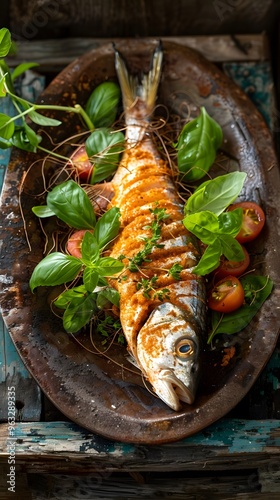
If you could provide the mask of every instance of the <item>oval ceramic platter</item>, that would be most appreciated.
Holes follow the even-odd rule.
[[[44,238],[38,220],[31,210],[32,206],[40,204],[43,190],[40,160],[22,181],[26,172],[38,157],[18,150],[13,152],[5,182],[2,200],[1,217],[3,223],[1,273],[5,278],[2,293],[3,315],[11,336],[25,364],[46,395],[68,418],[93,432],[111,439],[127,442],[157,444],[177,440],[195,433],[222,417],[238,404],[254,383],[270,357],[276,345],[279,323],[279,260],[276,256],[276,249],[279,244],[277,215],[280,186],[278,168],[270,134],[260,114],[242,91],[227,78],[219,69],[193,50],[169,42],[164,44],[164,65],[158,103],[163,104],[173,113],[183,113],[185,102],[194,117],[202,105],[222,126],[224,137],[223,149],[228,159],[224,166],[224,171],[240,169],[248,174],[243,195],[244,199],[256,201],[262,205],[267,216],[267,223],[264,231],[252,248],[252,262],[260,275],[270,275],[275,285],[273,292],[249,326],[239,334],[225,338],[214,350],[206,346],[203,355],[203,372],[195,403],[176,413],[146,389],[140,376],[127,361],[125,347],[114,346],[107,357],[94,354],[88,330],[77,336],[78,341],[63,330],[62,321],[51,313],[50,302],[58,292],[52,288],[38,288],[32,296],[29,287],[29,279],[36,264],[43,258]],[[116,81],[113,46],[107,45],[90,52],[76,60],[56,77],[42,95],[40,102],[72,105],[78,102],[83,106],[96,85],[107,79]],[[118,49],[123,53],[132,71],[147,70],[156,41],[125,40],[118,42]],[[56,112],[55,116],[64,124],[51,130],[54,143],[61,142],[81,129],[78,118]],[[235,355],[226,366],[222,366],[224,341],[235,347]],[[30,241],[31,251],[26,240],[23,219]],[[49,176],[55,172],[55,165],[51,162]],[[19,190],[21,190],[21,204],[19,204]],[[46,147],[51,145],[44,138]]]

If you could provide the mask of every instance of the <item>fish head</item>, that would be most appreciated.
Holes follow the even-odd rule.
[[[194,322],[190,322],[187,312],[170,303],[163,303],[156,307],[152,312],[138,334],[137,341],[137,356],[139,365],[148,380],[151,384],[155,393],[161,399],[171,408],[176,411],[180,410],[182,401],[192,405],[194,401],[199,379],[201,342],[199,333],[199,329]]]

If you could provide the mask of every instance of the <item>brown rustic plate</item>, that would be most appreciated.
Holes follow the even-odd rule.
[[[40,161],[34,165],[22,185],[23,176],[37,157],[20,151],[13,152],[4,186],[1,211],[2,225],[2,274],[5,278],[1,293],[3,314],[11,336],[26,366],[51,401],[71,420],[92,431],[114,440],[139,443],[160,443],[174,441],[199,431],[228,413],[247,393],[271,356],[277,340],[279,324],[279,260],[275,254],[279,244],[277,212],[280,188],[279,173],[271,136],[261,116],[246,96],[215,66],[194,51],[174,43],[164,43],[164,68],[158,102],[167,106],[172,113],[181,113],[186,109],[181,103],[188,102],[190,113],[195,114],[202,104],[222,126],[225,139],[223,147],[228,159],[223,165],[224,172],[239,168],[248,174],[243,197],[261,203],[267,215],[267,222],[264,232],[252,248],[253,262],[258,274],[269,275],[275,283],[274,291],[249,326],[238,335],[223,338],[213,351],[206,346],[203,355],[203,374],[196,400],[192,406],[185,405],[181,412],[175,413],[145,389],[140,376],[129,371],[125,348],[114,345],[108,358],[93,354],[88,331],[77,337],[86,349],[63,331],[61,320],[53,315],[49,305],[57,290],[50,288],[39,288],[32,296],[28,283],[33,269],[43,256],[44,238],[37,218],[32,214],[31,207],[41,202],[43,188]],[[72,105],[78,102],[84,104],[93,88],[106,79],[116,79],[112,45],[106,45],[79,58],[58,75],[41,96],[41,102]],[[126,57],[132,70],[146,69],[156,42],[144,40],[126,40],[118,42],[118,47]],[[80,130],[79,120],[57,112],[55,116],[63,120],[63,125],[52,130],[53,140],[57,143]],[[235,346],[237,352],[228,365],[222,366],[224,342]],[[26,241],[23,219],[30,239],[31,251]],[[49,164],[49,176],[55,172],[55,164]],[[19,187],[23,187],[19,205]]]

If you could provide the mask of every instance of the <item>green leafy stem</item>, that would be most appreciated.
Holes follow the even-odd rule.
[[[27,116],[36,125],[51,127],[60,125],[61,121],[44,115],[40,111],[62,111],[68,113],[78,114],[86,127],[92,133],[88,138],[86,145],[87,154],[98,164],[98,168],[94,169],[94,176],[92,183],[100,181],[113,172],[116,168],[124,138],[121,132],[111,134],[109,130],[116,118],[120,96],[119,86],[113,82],[104,82],[95,88],[86,103],[85,109],[78,103],[73,106],[67,106],[51,104],[34,104],[15,94],[14,81],[27,70],[39,65],[35,63],[23,63],[19,65],[11,72],[8,66],[3,58],[8,55],[12,47],[11,34],[7,28],[1,28],[0,33],[0,77],[0,97],[4,98],[8,96],[12,101],[15,112],[13,117],[0,112],[0,148],[6,149],[14,146],[27,151],[34,152],[38,149],[64,160],[69,160],[58,153],[50,151],[40,145],[42,137],[31,128],[26,121]],[[103,128],[101,132],[94,130],[99,127]],[[110,154],[110,161],[107,160]]]
[[[207,341],[208,345],[212,343],[214,337],[219,334],[225,334],[230,335],[238,333],[246,327],[251,321],[255,315],[269,296],[273,288],[273,281],[268,277],[248,274],[240,279],[245,295],[245,300],[243,305],[237,310],[231,313],[224,314],[212,311],[211,320],[211,330]]]
[[[122,280],[121,273],[125,267],[121,258],[117,259],[102,256],[103,249],[118,235],[120,224],[119,218],[120,214],[118,207],[114,207],[106,212],[97,220],[91,203],[85,191],[74,180],[68,180],[52,189],[48,194],[46,200],[46,205],[33,207],[33,212],[40,218],[55,216],[73,228],[87,230],[82,241],[81,250],[81,259],[61,252],[52,252],[41,260],[33,271],[30,281],[30,286],[32,293],[37,286],[56,286],[70,282],[74,282],[77,278],[82,279],[82,284],[67,289],[61,293],[54,303],[56,307],[64,309],[63,324],[66,331],[75,333],[88,323],[96,311],[104,306],[108,301],[117,306],[119,301],[119,293],[107,283],[106,278],[116,275]],[[138,272],[142,263],[149,261],[148,257],[152,250],[162,246],[158,242],[161,236],[162,222],[169,217],[165,208],[161,208],[156,205],[151,211],[153,219],[146,229],[151,229],[151,236],[144,239],[144,248],[129,260],[127,267],[131,272]],[[157,275],[150,279],[144,278],[137,283],[137,290],[142,289],[144,297],[149,298],[153,292],[153,298],[161,300],[168,298],[169,289],[156,290]],[[179,280],[182,266],[176,263],[167,271],[173,278]]]
[[[235,200],[240,193],[243,187],[246,178],[246,174],[242,172],[233,172],[205,182],[198,187],[190,197],[185,206],[185,216],[183,220],[185,227],[197,237],[207,247],[194,271],[193,272],[199,275],[205,275],[210,273],[219,266],[222,254],[229,260],[240,261],[244,259],[244,253],[242,247],[235,238],[239,231],[242,223],[242,209],[238,209],[226,212],[226,208]]]
[[[37,286],[56,286],[81,279],[82,283],[61,293],[54,303],[59,308],[64,309],[63,322],[65,330],[71,333],[75,333],[88,323],[97,310],[109,301],[118,306],[119,296],[117,291],[110,287],[106,278],[120,273],[124,266],[119,260],[101,255],[105,248],[118,233],[120,225],[118,208],[114,207],[106,212],[96,221],[94,210],[86,193],[76,182],[69,180],[55,187],[47,196],[47,205],[42,207],[33,207],[34,214],[45,217],[55,215],[71,227],[82,229],[87,229],[81,245],[81,259],[61,252],[52,252],[40,261],[33,271],[30,281],[30,286],[32,293]]]

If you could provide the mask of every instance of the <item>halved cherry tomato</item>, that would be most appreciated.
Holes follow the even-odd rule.
[[[236,240],[240,243],[246,243],[251,241],[255,239],[260,233],[263,228],[265,221],[265,214],[260,206],[253,202],[242,202],[231,205],[228,210],[234,210],[238,208],[242,208],[243,212],[243,218],[242,225],[240,231],[236,237]]]
[[[235,276],[237,277],[242,275],[248,267],[250,263],[250,257],[245,247],[243,245],[242,247],[244,254],[244,259],[241,261],[232,261],[225,259],[227,258],[222,258],[221,262],[219,266],[214,272],[215,279],[218,280],[228,276]]]
[[[73,175],[78,177],[81,181],[86,182],[90,182],[91,174],[92,176],[93,166],[90,161],[84,146],[80,146],[72,155],[70,158],[69,164],[73,169]]]
[[[82,257],[81,248],[83,238],[85,234],[88,230],[79,230],[72,233],[67,242],[67,249],[70,254],[75,257],[80,258]]]
[[[241,282],[234,276],[229,276],[222,279],[212,288],[208,297],[208,304],[209,308],[218,312],[227,313],[231,312],[239,308],[243,304],[244,300],[244,291]]]

